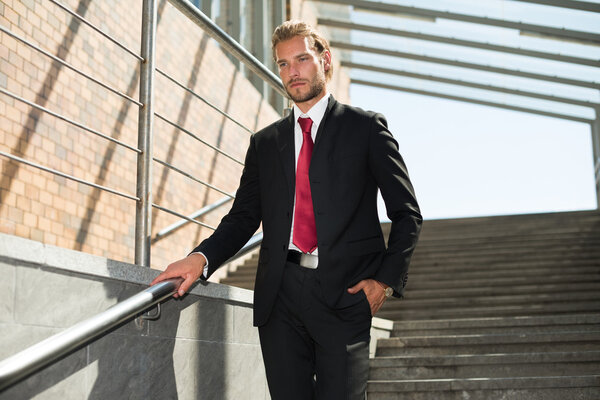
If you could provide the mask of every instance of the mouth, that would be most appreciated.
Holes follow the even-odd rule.
[[[288,84],[288,87],[293,88],[299,87],[305,85],[306,83],[302,81],[293,81]]]

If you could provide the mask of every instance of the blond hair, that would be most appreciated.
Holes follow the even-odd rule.
[[[326,51],[330,52],[329,42],[317,31],[311,26],[303,21],[295,20],[290,20],[283,23],[274,30],[272,37],[272,49],[274,61],[277,61],[275,51],[276,46],[281,42],[289,40],[297,36],[307,38],[312,49],[320,56]],[[331,64],[325,75],[327,80],[331,79],[333,72],[333,67]]]

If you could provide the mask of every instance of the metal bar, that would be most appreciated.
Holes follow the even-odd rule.
[[[90,80],[113,93],[119,96],[140,106],[142,105],[141,103],[126,94],[119,91],[104,83],[81,71],[80,71],[70,64],[58,57],[46,51],[16,34],[10,31],[4,27],[0,25],[0,30],[10,36],[41,53],[59,63],[67,68],[84,77]]]
[[[579,122],[591,124],[594,120],[569,115],[550,112],[524,107],[516,106],[464,97],[451,95],[435,92],[415,89],[394,85],[386,84],[363,80],[355,79],[351,79],[351,83],[394,90],[447,99],[465,102],[517,111],[540,115],[552,117]]]
[[[186,217],[194,220],[211,212],[219,208],[233,199],[233,197],[225,197],[212,204],[205,206],[191,214]],[[188,219],[184,219],[168,226],[157,233],[153,239],[153,243],[167,236],[168,236],[189,223]]]
[[[55,0],[49,0],[54,4],[68,13],[83,23],[88,26],[107,39],[140,61],[143,61],[143,57],[139,55],[122,44],[92,24],[84,18],[73,11],[59,2]]]
[[[423,55],[371,47],[352,44],[343,42],[331,41],[329,45],[342,49],[352,50],[384,55],[427,62],[442,64],[485,71],[547,81],[582,87],[596,89],[600,89],[600,83],[567,78],[524,71],[467,62]]]
[[[219,27],[198,9],[189,0],[168,0],[171,4],[201,28],[220,44],[225,50],[243,63],[251,70],[264,80],[277,91],[287,98],[287,94],[283,86],[281,80],[271,71],[242,46]]]
[[[228,119],[248,132],[252,134],[255,133],[249,128],[248,128],[227,113],[223,111],[195,92],[183,84],[173,78],[157,67],[156,71],[195,97],[202,101],[210,107]]]
[[[0,391],[6,389],[72,352],[88,344],[114,327],[133,318],[140,313],[174,294],[183,279],[172,279],[157,284],[113,306],[107,310],[77,324],[34,345],[0,362]]]
[[[393,69],[369,65],[355,63],[348,61],[342,61],[341,66],[350,68],[367,70],[371,71],[408,77],[468,87],[511,94],[528,97],[587,107],[600,107],[600,103],[596,103],[568,98],[520,90],[473,82],[446,78],[432,75],[428,75]]]
[[[153,203],[152,206],[155,208],[168,213],[176,216],[185,220],[196,224],[207,228],[212,230],[216,230],[216,227],[209,225],[191,218],[182,214],[176,212],[167,208],[163,207]]]
[[[157,117],[165,122],[178,129],[179,129],[195,139],[228,158],[241,165],[245,164],[232,156],[223,151],[217,147],[210,144],[188,130],[169,120],[157,113],[155,113],[156,117]]]
[[[595,12],[600,12],[600,4],[585,1],[563,0],[511,0],[516,1],[544,5],[570,9],[586,11]]]
[[[558,37],[568,39],[574,39],[592,44],[600,43],[600,35],[594,33],[525,23],[485,17],[470,15],[438,10],[421,8],[388,3],[362,0],[315,0],[319,2],[341,4],[347,6],[352,6],[374,11],[395,14],[399,13],[419,16],[431,18],[439,18],[506,28],[529,32],[534,32]]]
[[[332,27],[363,31],[422,40],[488,50],[520,55],[562,62],[596,67],[600,67],[600,60],[565,55],[525,49],[517,47],[503,46],[485,42],[480,42],[455,38],[394,29],[390,28],[360,24],[344,21],[323,18],[319,18],[317,24]]]
[[[140,72],[140,101],[145,105],[139,109],[138,128],[138,146],[143,152],[138,155],[136,192],[140,200],[136,205],[135,244],[135,264],[150,268],[151,235],[152,177],[153,133],[153,116],[155,57],[155,45],[157,21],[157,7],[156,0],[143,0],[142,11],[142,25],[141,54],[144,60],[141,65]]]
[[[21,163],[31,166],[67,179],[75,181],[82,184],[106,191],[107,192],[121,196],[132,200],[139,201],[139,198],[119,191],[105,186],[100,185],[90,182],[84,180],[61,172],[57,170],[47,167],[41,165],[27,160],[17,156],[12,155],[3,151],[0,151],[0,155]]]
[[[14,94],[0,87],[0,92],[32,107],[44,112],[68,123],[116,144],[124,147],[137,153],[141,153],[141,151],[135,147],[129,145],[86,126],[52,111],[48,109]]]
[[[231,198],[235,198],[232,195],[223,190],[222,190],[211,184],[203,181],[184,171],[168,163],[157,158],[153,158],[153,160],[168,168],[177,172],[193,180],[225,195]]]

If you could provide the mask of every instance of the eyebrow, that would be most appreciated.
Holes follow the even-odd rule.
[[[300,54],[293,57],[293,58],[297,59],[301,57],[309,55],[309,53],[308,52],[304,52]],[[279,59],[275,62],[278,64],[281,62],[287,62],[287,59]]]

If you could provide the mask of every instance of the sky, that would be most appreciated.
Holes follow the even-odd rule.
[[[596,199],[590,125],[584,123],[362,85],[352,84],[350,93],[353,105],[383,113],[387,118],[390,129],[399,143],[400,151],[406,162],[424,218],[431,219],[596,209]],[[347,31],[333,30],[333,39],[351,41],[358,44],[554,75],[600,82],[600,73],[597,68],[409,39],[367,33],[353,32],[349,39]],[[447,20],[426,21],[368,13],[354,12],[350,19],[359,23],[480,41],[595,59],[600,59],[600,47],[519,35],[517,30],[494,28]],[[386,0],[400,4],[593,32],[600,32],[600,16],[589,13],[535,5],[508,0],[464,1],[422,0],[418,2]],[[533,80],[366,53],[342,53],[341,57],[356,62],[415,72],[599,102],[600,91]],[[592,119],[596,116],[592,109],[482,90],[354,69],[350,77],[550,111]]]

